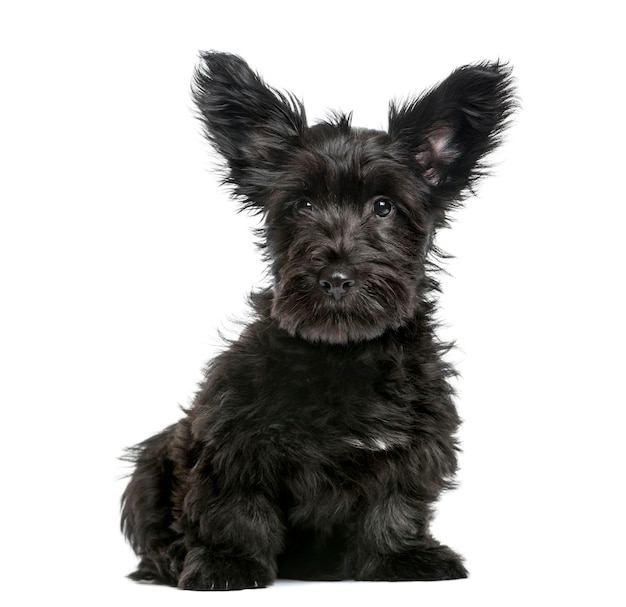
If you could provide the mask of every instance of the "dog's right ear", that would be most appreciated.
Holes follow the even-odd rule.
[[[227,162],[228,174],[225,181],[234,186],[235,193],[243,198],[243,207],[259,210],[263,207],[263,199],[272,182],[272,176],[280,162],[292,150],[291,141],[306,129],[306,119],[303,106],[291,95],[281,93],[265,84],[243,59],[232,54],[213,52],[202,52],[193,78],[192,93],[206,136]]]

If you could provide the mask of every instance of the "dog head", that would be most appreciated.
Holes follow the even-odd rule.
[[[263,245],[274,281],[271,314],[281,328],[307,340],[341,344],[372,339],[406,324],[419,310],[428,289],[426,262],[435,230],[446,223],[447,214],[470,190],[476,179],[484,172],[483,158],[496,146],[515,104],[510,70],[496,62],[461,67],[435,88],[400,105],[390,104],[388,132],[352,128],[350,116],[337,114],[327,121],[308,127],[303,106],[292,96],[269,87],[242,59],[225,53],[202,52],[194,79],[193,94],[206,135],[227,163],[227,180],[243,207],[264,214]]]

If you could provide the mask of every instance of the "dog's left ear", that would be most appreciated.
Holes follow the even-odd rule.
[[[459,68],[440,84],[416,99],[410,101],[399,107],[392,103],[390,107],[389,124],[389,134],[407,150],[425,182],[430,186],[434,200],[444,207],[460,197],[484,171],[483,158],[498,145],[502,133],[515,106],[515,97],[510,68],[498,63],[483,63]]]

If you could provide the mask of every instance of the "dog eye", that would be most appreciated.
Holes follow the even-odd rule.
[[[394,206],[392,202],[387,199],[381,198],[375,201],[373,205],[373,213],[379,217],[386,217],[390,215],[393,210]]]
[[[308,200],[301,200],[294,205],[295,211],[298,214],[305,214],[313,211],[314,207],[312,203]]]

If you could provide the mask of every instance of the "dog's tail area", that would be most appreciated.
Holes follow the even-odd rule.
[[[130,448],[122,459],[133,464],[135,469],[131,476],[130,481],[122,496],[121,521],[121,529],[134,551],[141,559],[138,569],[128,576],[132,579],[172,585],[177,585],[178,571],[176,554],[177,534],[171,529],[172,519],[172,506],[171,499],[174,480],[173,476],[174,466],[168,454],[175,426],[169,428],[134,447]]]

